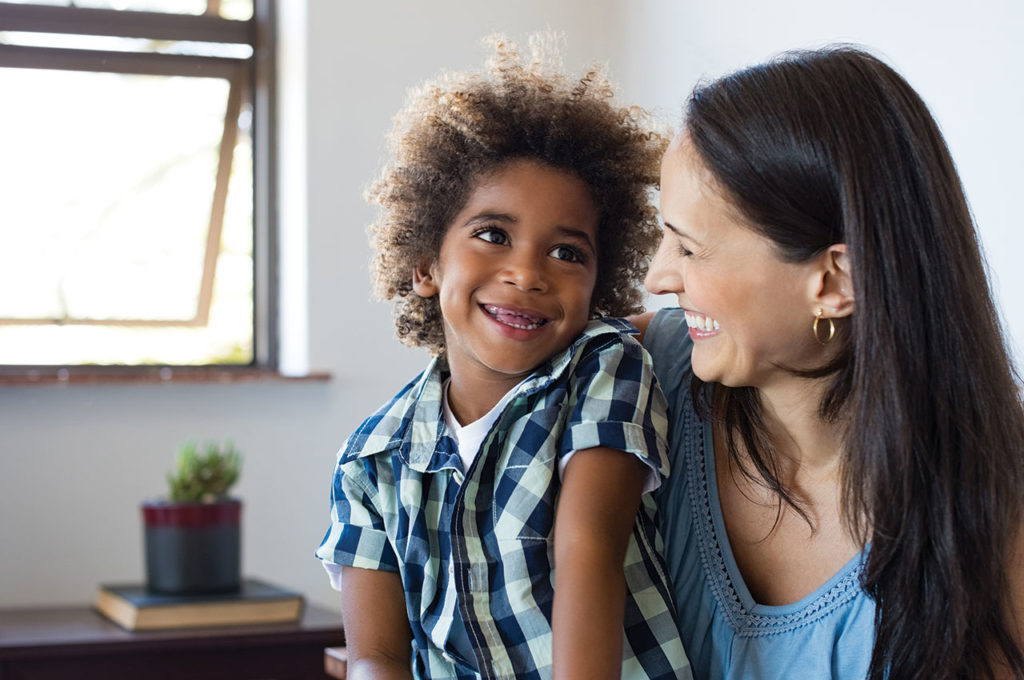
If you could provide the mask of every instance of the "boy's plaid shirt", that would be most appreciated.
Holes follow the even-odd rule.
[[[572,346],[547,362],[522,384],[492,428],[469,470],[465,472],[441,413],[442,385],[448,371],[442,359],[434,359],[429,368],[359,427],[341,450],[332,488],[332,524],[316,555],[333,564],[400,572],[413,636],[413,666],[418,678],[547,678],[551,677],[554,518],[559,488],[558,459],[571,451],[604,446],[635,454],[663,475],[668,474],[664,436],[667,424],[665,399],[655,382],[649,356],[630,335],[637,330],[620,319],[593,320]],[[625,616],[623,678],[690,678],[689,666],[676,627],[650,494],[643,497],[624,564],[628,590]],[[461,616],[477,658],[466,663],[447,641],[455,616]]]

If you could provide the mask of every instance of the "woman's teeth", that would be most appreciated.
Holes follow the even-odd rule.
[[[720,329],[719,323],[712,318],[707,316],[694,314],[687,312],[685,316],[688,327],[703,331],[711,331]]]

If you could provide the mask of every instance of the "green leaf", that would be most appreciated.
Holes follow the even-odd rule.
[[[167,474],[170,500],[174,502],[207,502],[225,498],[240,476],[242,461],[242,457],[229,438],[223,446],[216,442],[207,442],[201,452],[196,442],[191,440],[181,445],[178,450],[175,469]]]

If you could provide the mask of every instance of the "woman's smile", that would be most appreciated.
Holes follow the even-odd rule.
[[[720,327],[719,322],[708,316],[700,313],[689,310],[684,310],[690,337],[696,340],[707,338],[718,334]]]

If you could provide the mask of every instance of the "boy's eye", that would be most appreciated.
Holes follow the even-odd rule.
[[[486,227],[476,231],[473,235],[474,237],[497,245],[504,245],[508,243],[509,239],[507,234],[502,230],[495,227]]]
[[[581,263],[585,261],[585,257],[582,251],[578,248],[567,245],[558,245],[551,251],[551,255],[557,259],[563,260],[569,262],[576,262]]]

